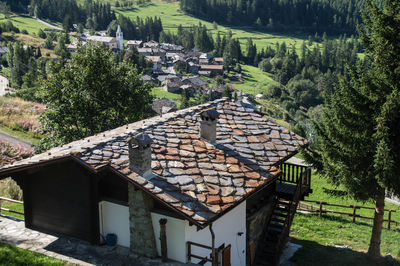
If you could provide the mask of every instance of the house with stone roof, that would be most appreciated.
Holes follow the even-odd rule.
[[[117,235],[117,244],[131,248],[131,252],[148,257],[160,256],[166,261],[190,262],[205,265],[275,265],[286,243],[299,199],[310,193],[310,171],[304,167],[284,163],[287,159],[296,154],[298,147],[308,145],[306,140],[239,102],[233,102],[225,98],[206,104],[168,113],[127,125],[58,147],[34,156],[0,168],[0,178],[12,177],[23,190],[25,223],[28,228],[68,235],[98,244],[110,233]]]

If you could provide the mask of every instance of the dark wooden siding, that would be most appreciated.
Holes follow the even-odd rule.
[[[110,171],[106,171],[101,178],[99,182],[99,199],[102,200],[113,201],[116,203],[121,204],[128,205],[128,182],[121,178],[116,176],[112,173]]]
[[[95,242],[98,232],[97,185],[96,177],[91,174],[76,162],[68,161],[48,166],[34,173],[25,176],[24,181],[24,198],[25,202],[29,202],[26,207],[26,225],[31,228],[64,234],[85,240]]]

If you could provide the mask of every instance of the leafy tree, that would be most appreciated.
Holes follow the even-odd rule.
[[[266,89],[266,93],[265,91],[264,95],[267,98],[277,98],[281,97],[282,93],[282,91],[280,85],[273,83],[271,85],[270,83]]]
[[[65,35],[61,34],[58,36],[57,43],[57,44],[54,49],[55,54],[61,56],[62,58],[66,58],[69,57],[69,53],[66,48],[65,43],[66,45],[66,40]]]
[[[380,7],[374,0],[368,0],[363,14],[364,26],[360,28],[361,39],[366,49],[366,56],[369,64],[359,64],[355,67],[350,68],[350,80],[341,79],[334,93],[328,97],[324,112],[320,122],[315,122],[315,134],[316,138],[309,149],[303,151],[308,161],[312,162],[316,169],[327,176],[335,184],[343,184],[347,190],[354,198],[364,200],[373,200],[376,205],[373,226],[368,254],[374,257],[379,257],[385,201],[385,190],[389,190],[400,196],[400,90],[399,86],[400,78],[400,20],[400,1],[383,0]]]
[[[2,15],[3,13],[6,19],[7,17],[7,20],[10,16],[10,10],[11,12],[9,5],[6,5],[8,4],[4,2],[0,2],[0,12]]]
[[[45,39],[47,37],[45,32],[41,29],[39,29],[38,33],[38,37],[43,38],[41,39]]]
[[[315,85],[312,81],[308,80],[292,80],[288,85],[288,90],[290,94],[300,106],[308,107],[316,105],[322,101],[323,100],[318,97],[318,91]]]
[[[151,113],[152,98],[150,85],[142,82],[134,66],[126,62],[118,63],[114,58],[112,52],[101,46],[88,46],[87,48],[79,47],[77,53],[73,55],[72,59],[64,63],[61,62],[53,66],[54,71],[44,83],[42,99],[43,98],[47,108],[41,119],[41,123],[47,136],[43,138],[36,149],[40,151],[92,135],[107,130],[148,117]]]

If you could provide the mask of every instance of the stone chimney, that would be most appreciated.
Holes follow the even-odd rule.
[[[130,169],[145,178],[152,176],[151,165],[151,145],[152,141],[148,134],[140,133],[128,140],[129,144],[129,157]]]
[[[241,91],[237,91],[237,100],[238,102],[242,102],[243,100],[243,92]]]
[[[217,121],[219,114],[216,110],[215,108],[210,108],[205,110],[200,113],[201,120],[200,125],[200,137],[206,140],[211,143],[214,143],[216,140],[216,129]]]

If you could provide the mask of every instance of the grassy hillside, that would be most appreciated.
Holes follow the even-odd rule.
[[[3,14],[0,14],[0,23],[10,21],[14,24],[13,25],[20,29],[20,31],[25,30],[31,35],[36,34],[39,30],[40,29],[44,29],[48,27],[32,18],[28,17],[21,16],[14,14],[9,17],[11,18],[6,19]]]
[[[239,90],[249,94],[256,95],[265,91],[266,87],[270,84],[277,82],[272,79],[271,74],[262,71],[259,68],[247,65],[241,65],[242,69],[242,78],[237,82],[228,82],[228,84],[232,85]]]
[[[260,51],[268,45],[275,45],[276,41],[280,43],[285,42],[290,47],[295,46],[299,51],[302,41],[308,38],[308,36],[301,34],[278,34],[261,31],[259,31],[253,28],[245,27],[230,27],[218,25],[218,29],[214,29],[212,23],[202,20],[186,14],[180,11],[179,2],[169,2],[158,0],[153,0],[151,3],[140,7],[136,6],[133,8],[117,8],[113,5],[113,9],[118,13],[128,17],[135,18],[138,16],[144,18],[150,16],[157,16],[162,19],[164,30],[175,32],[178,26],[188,27],[192,25],[196,25],[200,22],[210,30],[215,37],[218,31],[221,35],[226,34],[230,29],[232,32],[234,37],[240,39],[242,45],[245,46],[247,38],[252,38]],[[104,2],[109,2],[114,5],[115,1],[105,0],[101,0]]]
[[[36,142],[41,136],[39,133],[40,125],[39,121],[39,117],[44,111],[46,107],[42,104],[25,101],[21,99],[12,97],[0,97],[0,130],[2,130],[13,135],[17,135],[21,137],[25,138],[32,142]]]

